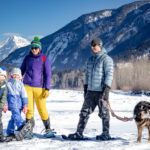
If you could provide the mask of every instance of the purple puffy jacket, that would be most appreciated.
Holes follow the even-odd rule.
[[[22,63],[21,68],[22,74],[24,77],[23,83],[32,87],[39,87],[44,88],[48,90],[50,89],[51,72],[51,69],[50,62],[47,57],[44,63],[43,58],[44,55],[41,51],[40,54],[36,55],[32,54],[32,52],[30,52],[28,56],[26,56]]]

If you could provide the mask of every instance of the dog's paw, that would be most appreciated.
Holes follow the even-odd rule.
[[[141,141],[142,140],[137,140],[136,143],[140,143]]]

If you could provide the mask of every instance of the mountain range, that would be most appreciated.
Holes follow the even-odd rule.
[[[116,9],[110,9],[98,11],[87,14],[85,14],[74,20],[56,32],[45,37],[41,39],[43,53],[50,59],[53,70],[61,70],[71,68],[73,69],[84,68],[87,58],[92,54],[91,51],[90,44],[91,40],[95,37],[99,37],[103,40],[103,44],[107,51],[109,55],[113,58],[115,62],[122,60],[136,59],[137,58],[148,56],[150,55],[150,1],[138,1],[128,4],[124,5]],[[9,54],[7,58],[2,61],[3,63],[12,64],[18,66],[20,66],[24,58],[30,51],[30,46],[26,46],[18,49]]]

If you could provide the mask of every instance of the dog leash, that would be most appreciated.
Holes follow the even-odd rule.
[[[111,113],[112,117],[118,118],[117,119],[125,122],[130,121],[131,121],[136,118],[135,114],[133,117],[121,117],[115,114],[115,113],[111,108],[109,102],[102,99],[103,104]]]

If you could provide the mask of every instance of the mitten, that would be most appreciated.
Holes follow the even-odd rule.
[[[110,87],[106,85],[105,84],[103,88],[102,99],[108,101],[109,99],[109,95]]]
[[[84,98],[85,98],[87,91],[88,85],[86,83],[84,86]]]
[[[49,90],[45,89],[43,93],[43,98],[47,98],[49,95]]]
[[[23,110],[22,110],[24,114],[26,114],[28,109],[27,106],[23,106]]]
[[[4,104],[3,111],[5,113],[6,113],[8,109],[8,105],[6,104]]]

